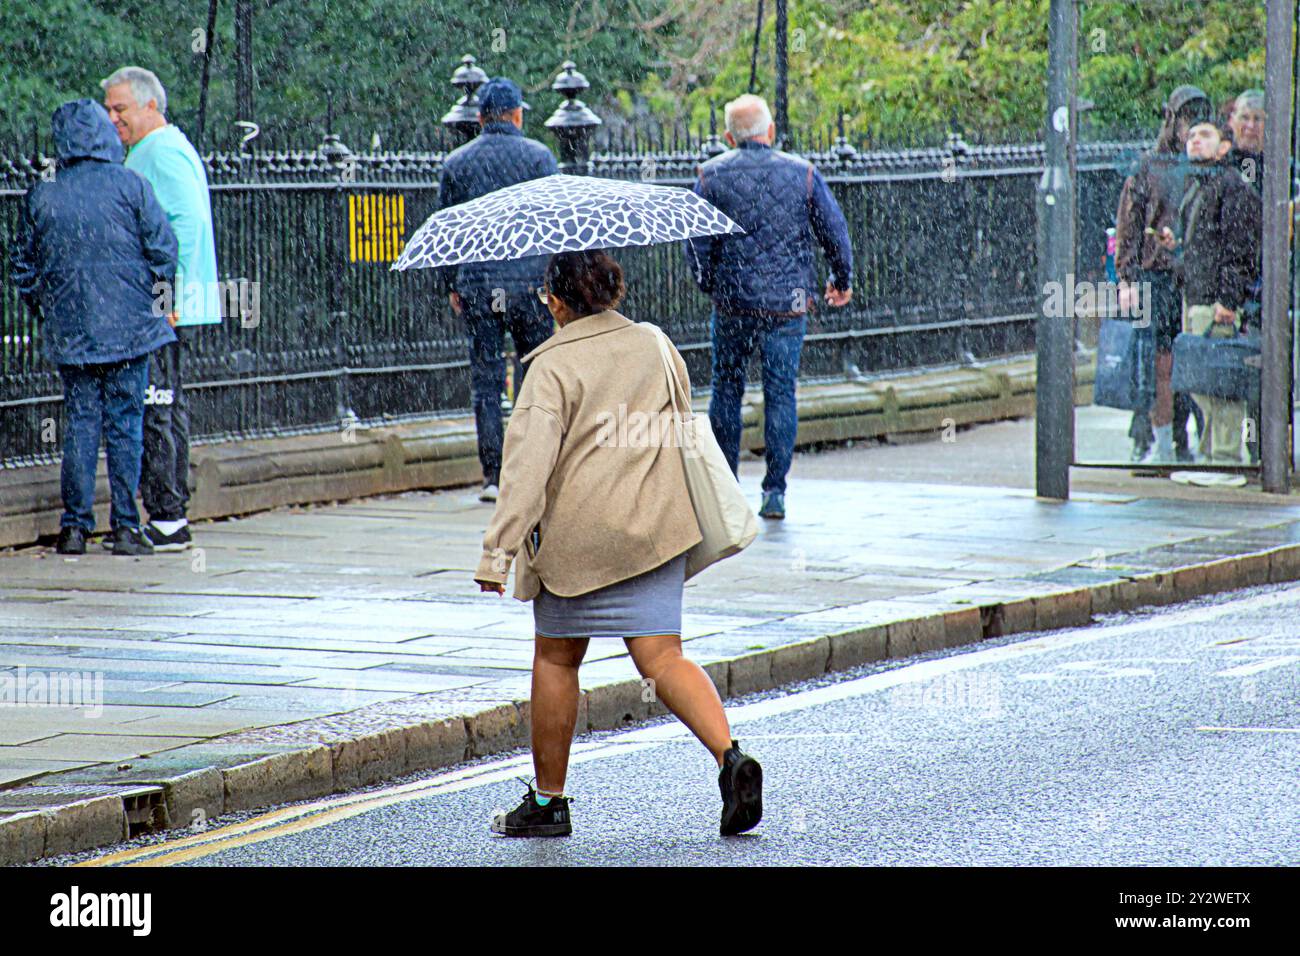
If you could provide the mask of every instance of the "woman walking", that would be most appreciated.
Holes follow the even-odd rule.
[[[509,836],[562,836],[572,832],[564,787],[579,701],[578,669],[591,638],[622,638],[639,673],[652,682],[657,698],[695,734],[717,761],[722,802],[720,832],[725,836],[752,829],[761,819],[762,768],[733,741],[721,700],[708,674],[681,652],[681,605],[687,552],[702,539],[687,490],[681,450],[671,438],[674,404],[660,354],[659,333],[614,311],[625,292],[621,268],[605,251],[560,252],[550,259],[542,294],[560,329],[523,359],[532,362],[512,412],[505,438],[498,499],[475,576],[482,590],[502,594],[511,563],[517,561],[514,597],[534,602],[535,643],[531,705],[531,738],[536,781],[517,808],[493,821],[492,831]],[[669,346],[676,375],[689,396],[689,377],[682,357]]]

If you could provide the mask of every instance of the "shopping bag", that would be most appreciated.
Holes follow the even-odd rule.
[[[758,531],[757,520],[713,434],[708,417],[693,415],[689,395],[676,374],[669,350],[671,346],[663,330],[644,322],[658,335],[661,356],[674,413],[675,432],[681,452],[689,498],[703,537],[687,554],[685,577],[689,579],[712,564],[741,551],[756,538]]]
[[[1148,411],[1154,399],[1154,344],[1150,329],[1135,326],[1131,321],[1116,319],[1104,319],[1100,325],[1095,370],[1093,404],[1101,406],[1139,412]]]

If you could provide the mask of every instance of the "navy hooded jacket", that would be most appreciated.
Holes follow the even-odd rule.
[[[554,156],[544,144],[524,136],[521,130],[508,121],[493,121],[484,124],[478,136],[448,154],[444,162],[440,180],[439,208],[462,204],[498,189],[557,173],[558,169]],[[454,289],[463,295],[486,294],[496,287],[515,292],[535,289],[543,283],[548,256],[537,256],[512,260],[461,264],[455,271]],[[450,285],[452,268],[442,270],[445,285]]]
[[[810,162],[755,140],[749,140],[701,165],[694,191],[744,228],[744,233],[695,238],[685,241],[686,256],[699,288],[712,298],[717,309],[726,314],[789,315],[807,312],[818,293],[813,240],[822,246],[830,267],[832,285],[841,291],[851,288],[853,266],[849,233],[843,213],[820,174]]]
[[[144,355],[176,339],[165,317],[155,313],[155,282],[173,283],[178,260],[178,242],[147,180],[122,165],[124,149],[104,107],[89,98],[60,105],[54,114],[51,127],[59,161],[52,180],[36,183],[26,197],[18,241],[12,255],[14,279],[24,300],[43,322],[40,333],[48,360],[57,365],[80,365],[116,362]]]

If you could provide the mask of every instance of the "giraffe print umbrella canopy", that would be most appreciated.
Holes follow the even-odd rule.
[[[553,175],[499,189],[473,200],[435,212],[415,233],[392,268],[397,270],[454,265],[473,262],[507,260],[578,250],[659,244],[708,235],[744,232],[740,227],[714,206],[687,189],[583,176]]]

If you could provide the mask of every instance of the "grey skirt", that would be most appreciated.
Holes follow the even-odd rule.
[[[682,599],[686,557],[684,553],[659,566],[636,576],[581,595],[566,597],[554,595],[543,586],[533,602],[535,631],[542,636],[555,638],[632,637],[655,635],[680,635]]]

